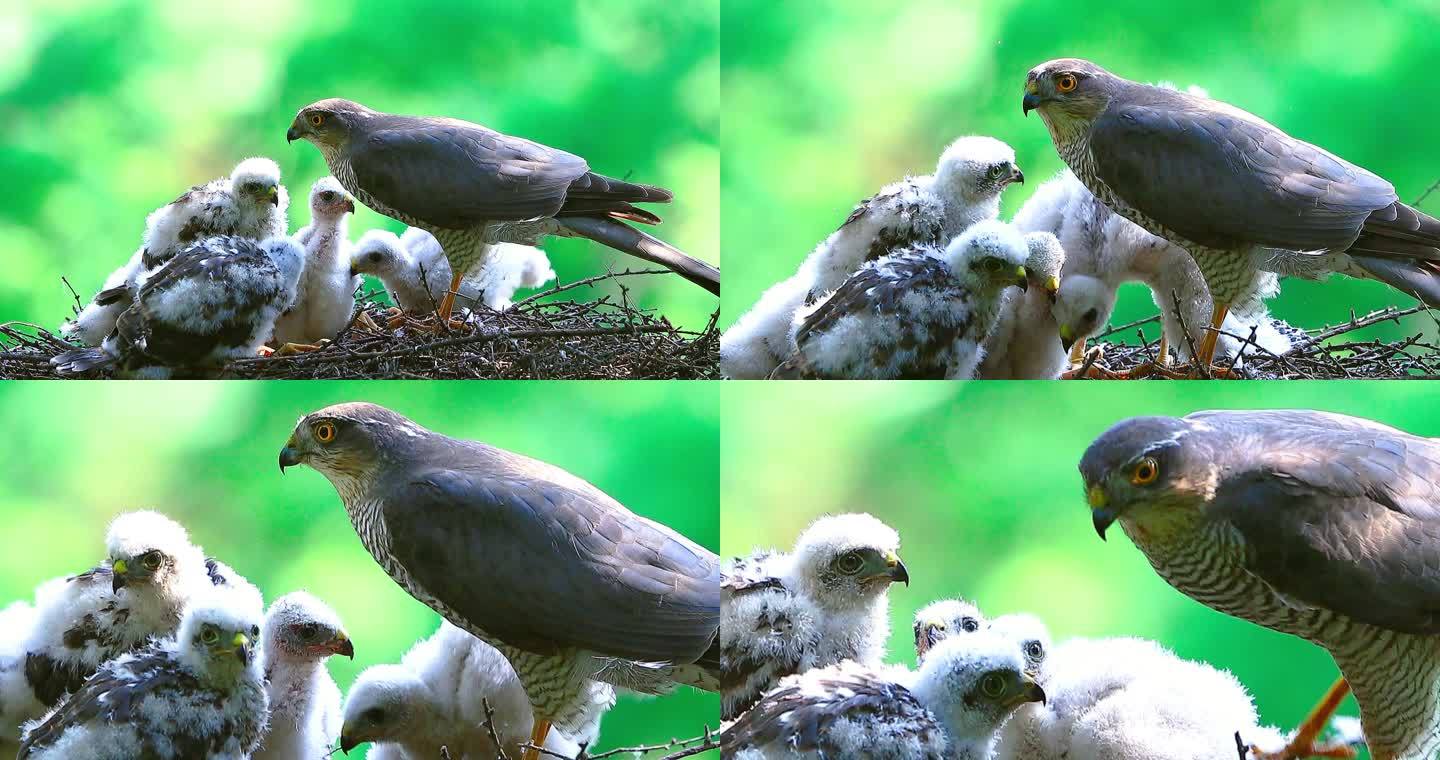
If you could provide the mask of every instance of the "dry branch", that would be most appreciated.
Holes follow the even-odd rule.
[[[502,313],[476,304],[472,323],[461,329],[424,330],[416,324],[378,332],[361,327],[361,314],[379,326],[391,317],[373,293],[362,293],[355,320],[319,351],[291,356],[238,359],[218,373],[225,379],[715,379],[718,375],[718,310],[701,331],[680,329],[661,316],[631,305],[623,278],[671,273],[667,270],[647,269],[615,272],[557,286],[518,301]],[[14,322],[0,325],[0,379],[39,379],[56,377],[48,360],[74,347],[38,325]],[[609,295],[583,302],[555,296],[611,280],[621,284],[619,298]]]

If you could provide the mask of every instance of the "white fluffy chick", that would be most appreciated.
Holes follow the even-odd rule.
[[[721,610],[722,718],[733,720],[784,677],[848,660],[871,666],[880,664],[889,634],[888,589],[893,582],[909,582],[908,570],[900,559],[898,533],[869,514],[844,514],[819,518],[800,535],[791,554],[761,552],[727,561],[721,569]]]
[[[953,141],[941,155],[934,174],[907,178],[893,183],[855,207],[849,217],[802,262],[796,274],[766,290],[762,297],[721,336],[721,374],[734,379],[764,379],[789,355],[792,323],[799,309],[839,287],[864,264],[903,249],[920,246],[940,248],[976,222],[997,218],[1001,193],[1014,182],[1024,182],[1011,147],[989,136],[966,136]]]
[[[293,302],[276,320],[271,343],[277,346],[286,344],[309,345],[324,339],[332,339],[349,324],[355,306],[354,295],[362,280],[351,271],[348,231],[348,218],[355,210],[354,202],[335,178],[326,176],[313,183],[309,197],[311,222],[290,238],[303,249],[305,262]]]
[[[1045,704],[1025,706],[1002,729],[995,753],[996,760],[1208,760],[1237,756],[1236,732],[1244,737],[1263,736],[1250,695],[1232,675],[1204,664],[1183,660],[1154,642],[1131,637],[1098,640],[1078,639],[1063,642],[1046,657],[1040,680],[1050,698]]]
[[[915,249],[889,255],[863,267],[833,293],[797,313],[793,340],[796,352],[771,375],[776,378],[867,379],[971,379],[983,355],[983,345],[995,322],[1004,292],[1009,286],[1028,287],[1028,274],[1024,264],[1030,253],[1026,241],[1014,227],[992,220],[974,224],[944,249]]]
[[[158,269],[188,246],[211,236],[231,235],[256,240],[284,236],[288,231],[288,195],[283,185],[278,165],[268,158],[256,157],[239,162],[231,174],[191,188],[170,203],[152,212],[147,218],[141,246],[127,262],[108,276],[102,289],[76,317],[61,327],[61,334],[97,348],[113,330],[121,313],[130,306],[135,290],[146,275]]]
[[[529,702],[512,668],[497,650],[445,621],[439,631],[407,652],[400,665],[375,665],[360,674],[346,698],[340,744],[345,753],[362,743],[371,742],[390,757],[420,760],[440,757],[442,746],[453,760],[490,760],[499,754],[485,721],[485,703],[493,712],[493,726],[508,757],[520,758],[520,745],[530,740],[533,718]],[[544,747],[570,757],[598,736],[600,717],[614,704],[614,689],[592,681],[593,708],[577,733],[550,730]]]
[[[296,591],[277,599],[268,610],[262,628],[260,645],[270,711],[269,725],[260,747],[252,756],[253,760],[291,760],[297,758],[322,758],[329,754],[341,732],[341,693],[324,663],[332,654],[354,658],[354,647],[337,614],[323,601],[304,591]]]
[[[985,355],[975,375],[981,379],[1055,379],[1065,370],[1064,352],[1052,309],[1060,286],[1065,253],[1057,238],[1049,232],[1031,232],[1024,235],[1030,252],[1025,264],[1031,282],[1024,293],[1006,291],[994,325],[985,343]]]
[[[385,230],[371,230],[361,237],[352,251],[352,268],[358,274],[370,274],[380,279],[397,305],[406,312],[417,313],[432,311],[444,296],[451,278],[449,265],[438,242],[429,232],[411,227],[401,237]],[[538,288],[556,277],[545,252],[539,248],[515,244],[497,244],[492,247],[489,255],[479,271],[462,281],[457,297],[457,305],[483,303],[492,310],[503,311],[510,307],[515,292],[522,288]]]

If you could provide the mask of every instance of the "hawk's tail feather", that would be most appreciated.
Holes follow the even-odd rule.
[[[667,203],[673,201],[673,193],[663,188],[655,186],[628,182],[589,172],[571,183],[566,192],[567,199],[603,199],[645,203]]]
[[[1431,249],[1433,253],[1423,258],[1440,258],[1440,220],[1401,202],[1396,202],[1385,208],[1372,212],[1364,223],[1361,239],[1372,236],[1398,241],[1406,241]]]
[[[1362,268],[1376,279],[1417,298],[1432,307],[1440,307],[1440,264],[1430,261],[1359,254],[1352,249],[1351,260]]]
[[[585,199],[567,198],[566,203],[555,216],[559,217],[580,216],[607,216],[617,219],[622,219],[649,225],[659,225],[662,221],[658,215],[624,201],[617,201],[610,199]]]
[[[51,358],[50,362],[58,375],[81,375],[97,369],[107,368],[115,363],[115,359],[100,348],[81,348],[64,352]]]
[[[618,250],[665,267],[718,296],[720,292],[720,271],[712,265],[689,256],[676,248],[652,236],[607,217],[583,216],[568,216],[558,218],[559,222],[577,234]]]

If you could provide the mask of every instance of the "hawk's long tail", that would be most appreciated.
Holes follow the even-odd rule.
[[[720,273],[718,268],[690,256],[670,245],[652,236],[607,217],[581,216],[566,216],[557,218],[558,222],[578,235],[594,240],[612,248],[665,267],[718,296],[720,292]]]
[[[1398,202],[1374,212],[1366,219],[1362,232],[1348,251],[1353,261],[1377,279],[1419,299],[1433,307],[1440,307],[1440,220],[1402,203]]]

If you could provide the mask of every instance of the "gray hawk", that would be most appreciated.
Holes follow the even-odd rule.
[[[1440,221],[1399,201],[1392,184],[1369,171],[1288,134],[1257,117],[1229,104],[1166,88],[1129,81],[1083,59],[1058,59],[1036,66],[1027,76],[1022,110],[1039,110],[1061,158],[1096,197],[1117,213],[1158,236],[1186,249],[1195,258],[1215,303],[1209,332],[1198,351],[1200,362],[1212,362],[1218,327],[1256,269],[1316,278],[1334,272],[1382,281],[1433,306],[1440,305]]]
[[[452,288],[440,305],[442,318],[448,319],[455,291],[464,277],[487,260],[490,246],[503,241],[535,246],[546,235],[587,237],[614,249],[667,267],[718,296],[720,284],[719,270],[619,221],[659,224],[660,217],[633,204],[670,202],[673,194],[662,188],[622,181],[594,173],[580,156],[458,119],[381,113],[349,100],[334,98],[315,102],[299,110],[287,132],[287,140],[304,139],[319,147],[333,175],[362,203],[380,213],[431,232],[439,240],[452,269]]]
[[[1137,417],[1118,423],[1093,442],[1079,464],[1096,529],[1102,537],[1116,520],[1162,578],[1183,593],[1219,611],[1316,643],[1330,653],[1359,703],[1365,732],[1374,758],[1433,758],[1440,749],[1440,482],[1440,443],[1362,419],[1315,411],[1207,411],[1181,418]],[[1331,694],[1284,754],[1298,758],[1339,700]]]
[[[720,574],[718,556],[667,527],[637,515],[593,485],[557,467],[482,443],[451,438],[427,429],[386,408],[366,403],[345,403],[321,409],[300,419],[279,458],[281,468],[305,463],[323,474],[334,485],[365,548],[403,589],[456,625],[497,648],[512,663],[535,711],[534,745],[542,745],[552,722],[566,729],[583,716],[588,706],[587,683],[597,679],[639,692],[662,693],[680,682],[711,691],[719,691]]]

